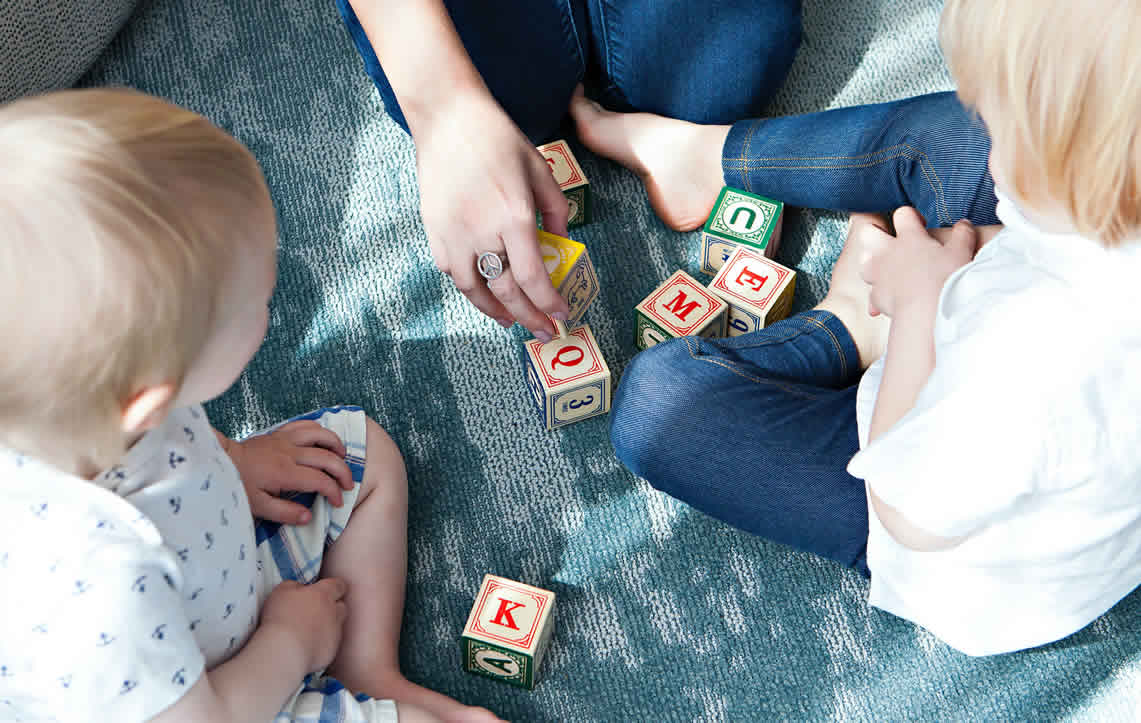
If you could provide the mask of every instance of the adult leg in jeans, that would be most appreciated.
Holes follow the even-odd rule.
[[[693,3],[629,0],[619,4],[593,0],[485,0],[479,3],[445,0],[445,6],[468,53],[493,95],[524,133],[537,143],[549,139],[559,127],[576,84],[592,69],[588,82],[606,101],[630,109],[647,110],[702,122],[729,122],[756,115],[787,74],[801,37],[800,0],[766,0],[744,3],[727,0]],[[338,9],[390,116],[407,131],[404,115],[375,54],[348,0],[336,0]]]
[[[741,121],[732,125],[699,125],[651,114],[608,112],[580,95],[573,98],[571,110],[584,144],[601,155],[617,160],[641,175],[656,211],[673,229],[690,230],[704,222],[723,183],[773,197],[794,206],[851,211],[887,211],[906,204],[916,207],[932,227],[951,225],[964,217],[977,225],[996,224],[994,183],[986,165],[991,142],[983,126],[950,92],[924,95],[898,101],[776,118]]]
[[[691,337],[664,342],[638,354],[623,373],[611,410],[611,437],[617,456],[634,472],[659,489],[723,521],[760,536],[832,559],[868,575],[865,554],[868,525],[864,483],[848,474],[845,466],[858,448],[854,398],[862,369],[882,353],[889,321],[867,315],[868,289],[859,276],[860,237],[855,227],[872,219],[856,216],[847,243],[834,268],[830,290],[817,308],[742,337],[714,340]]]

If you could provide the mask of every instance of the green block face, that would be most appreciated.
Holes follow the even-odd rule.
[[[467,638],[463,638],[461,642],[463,657],[463,669],[467,672],[488,677],[530,690],[534,689],[533,662],[531,657],[518,652],[508,650],[480,641]]]
[[[569,202],[570,212],[567,224],[568,229],[586,224],[590,221],[590,205],[591,197],[589,184],[563,192]]]
[[[714,208],[705,225],[704,230],[706,234],[729,241],[745,244],[762,251],[767,246],[783,208],[782,203],[730,187],[723,187]]]
[[[635,345],[637,349],[642,350],[673,337],[673,335],[657,324],[640,312],[636,312],[635,339]]]

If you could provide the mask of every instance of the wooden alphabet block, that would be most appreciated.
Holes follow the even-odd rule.
[[[724,264],[708,287],[710,291],[728,303],[728,336],[738,336],[767,326],[786,317],[791,307],[795,290],[796,272],[748,248],[740,246]]]
[[[555,596],[552,592],[497,576],[486,574],[483,580],[461,637],[462,662],[464,671],[485,676],[531,690],[537,681],[539,669],[554,628]]]
[[[645,349],[667,339],[686,336],[720,337],[724,335],[728,305],[685,272],[679,269],[636,306],[635,344],[638,349]]]
[[[582,325],[545,344],[536,338],[525,342],[526,361],[525,369],[528,388],[542,415],[548,431],[608,412],[611,401],[611,374],[589,325]]]
[[[568,303],[570,307],[568,322],[571,326],[580,323],[589,306],[599,294],[599,285],[598,278],[585,245],[573,240],[552,234],[540,229],[538,235],[540,253],[553,285]]]
[[[565,140],[558,140],[538,147],[560,188],[568,200],[569,212],[567,227],[572,228],[589,222],[591,214],[591,198],[589,182],[568,144]]]
[[[703,229],[700,244],[699,256],[702,273],[714,275],[738,246],[745,246],[757,251],[770,258],[775,256],[779,241],[773,239],[784,209],[784,203],[726,186],[721,190],[716,203]]]

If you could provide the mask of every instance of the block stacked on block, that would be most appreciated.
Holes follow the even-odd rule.
[[[645,349],[667,339],[693,335],[711,337],[724,336],[728,305],[719,297],[711,293],[691,276],[680,269],[672,275],[636,306],[635,343],[638,349]]]
[[[539,229],[538,234],[539,248],[545,267],[553,285],[570,307],[568,322],[571,326],[580,323],[587,309],[599,294],[599,285],[598,278],[585,245],[572,240]]]
[[[526,359],[525,366],[527,385],[549,431],[553,429],[609,412],[611,400],[611,373],[589,326],[582,325],[547,343],[534,339],[525,342]]]
[[[462,664],[465,671],[489,677],[530,690],[534,688],[542,660],[553,631],[555,610],[555,596],[553,592],[489,574],[484,577],[461,637]]]
[[[755,331],[786,317],[793,301],[796,275],[794,271],[746,247],[739,247],[723,265],[708,287],[710,291],[728,304],[727,319],[727,335],[732,337]]]
[[[770,258],[775,256],[778,243],[774,238],[783,212],[783,203],[741,190],[725,186],[721,191],[714,207],[703,229],[699,254],[701,271],[714,276],[737,247],[746,246]]]
[[[591,214],[591,197],[589,183],[582,169],[565,140],[558,140],[538,147],[539,152],[544,156],[556,182],[568,200],[569,212],[567,227],[572,228],[589,222]]]

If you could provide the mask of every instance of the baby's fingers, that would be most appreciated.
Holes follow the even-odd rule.
[[[264,520],[290,525],[302,525],[308,523],[311,516],[309,509],[303,505],[269,494],[264,491],[259,490],[250,497],[251,510],[254,516]]]

